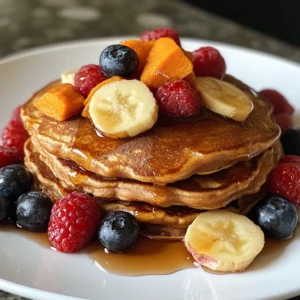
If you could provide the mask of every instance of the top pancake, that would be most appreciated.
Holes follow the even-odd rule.
[[[198,117],[192,118],[175,120],[162,116],[152,129],[134,138],[118,139],[107,138],[97,134],[92,123],[86,118],[78,116],[64,122],[60,122],[45,116],[34,106],[35,101],[49,89],[60,83],[59,81],[51,83],[35,94],[22,108],[22,118],[26,128],[42,147],[52,154],[60,158],[73,161],[84,168],[102,176],[126,178],[163,185],[187,178],[195,174],[209,174],[228,167],[239,161],[248,160],[260,154],[272,145],[278,137],[280,132],[278,127],[271,118],[272,108],[268,103],[257,95],[247,86],[230,76],[226,76],[226,80],[236,85],[247,93],[253,102],[254,108],[250,115],[244,123],[236,122],[204,109]]]

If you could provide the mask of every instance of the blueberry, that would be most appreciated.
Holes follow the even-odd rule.
[[[4,220],[5,219],[9,216],[11,205],[12,207],[13,202],[12,200],[6,197],[0,196],[0,221]]]
[[[34,192],[29,192],[22,195],[18,198],[16,206],[16,224],[20,227],[27,229],[31,231],[46,231],[47,229],[52,207],[52,201],[43,194],[39,192],[33,191]]]
[[[277,239],[285,239],[290,238],[297,225],[298,219],[298,215],[296,206],[285,198],[278,196],[271,196],[262,200],[254,209],[256,222],[261,228],[264,232],[267,237]]]
[[[129,76],[134,73],[137,69],[138,65],[138,58],[135,52],[130,48],[126,46],[120,45],[111,45],[104,49],[100,56],[99,64],[104,74],[108,77],[121,76],[125,77]]]
[[[32,176],[26,168],[21,165],[14,164],[4,167],[0,169],[0,196],[7,197],[12,199],[16,199],[22,194],[30,189],[32,182]]]
[[[98,233],[98,237],[101,243],[105,248],[111,252],[120,253],[130,250],[135,244],[138,238],[139,234],[139,226],[137,221],[135,217],[128,212],[120,211],[115,211],[107,214],[103,219]]]
[[[281,141],[285,155],[300,155],[300,128],[296,129],[290,129],[284,133],[281,137]]]

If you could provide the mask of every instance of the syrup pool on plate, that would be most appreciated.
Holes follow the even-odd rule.
[[[196,268],[193,257],[187,251],[182,241],[171,241],[152,240],[141,236],[133,249],[126,253],[120,254],[108,253],[97,240],[91,242],[81,250],[81,253],[86,253],[94,263],[96,267],[109,273],[128,276],[153,275],[157,275],[170,274],[180,270],[187,269]],[[293,240],[293,238],[286,240],[267,240],[262,252],[257,256],[264,264],[273,263],[267,258],[280,255],[284,250]],[[13,226],[7,223],[1,225],[1,229],[7,233],[16,232],[35,242],[41,246],[50,249],[51,247],[46,233],[41,233],[31,232]],[[249,270],[257,268],[255,263],[250,265]],[[216,273],[209,270],[205,270],[211,273]],[[299,230],[299,225],[294,233]]]

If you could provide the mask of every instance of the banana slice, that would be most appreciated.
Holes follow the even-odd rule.
[[[158,114],[158,107],[155,99],[152,93],[146,85],[140,81],[136,80],[122,80],[120,81],[114,81],[103,86],[93,94],[89,104],[89,114],[92,121],[97,129],[106,136],[114,138],[123,138],[135,136],[153,127],[157,120]]]
[[[236,214],[225,210],[215,210],[206,212],[200,214],[188,228],[184,241],[188,250],[193,256],[197,263],[213,271],[228,272],[237,272],[246,269],[253,260],[260,252],[264,246],[264,235],[262,230],[249,219],[245,216]]]
[[[210,110],[214,112],[237,121],[241,122],[245,121],[251,112],[253,108],[253,104],[251,100],[248,95],[238,88],[228,82],[222,81],[212,77],[196,77],[196,87],[203,99],[205,106]]]
[[[74,86],[75,75],[79,69],[74,69],[66,71],[61,74],[61,81],[64,85],[64,83],[69,83],[73,85]]]

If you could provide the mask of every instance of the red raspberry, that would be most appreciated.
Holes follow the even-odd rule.
[[[85,97],[87,97],[92,89],[101,82],[107,79],[107,78],[102,71],[99,65],[91,64],[83,66],[79,69],[79,70],[75,75],[75,79],[74,84],[77,90],[81,92],[81,94]]]
[[[297,205],[300,204],[300,169],[297,164],[289,163],[281,163],[271,172],[268,184],[268,190],[271,194],[275,195],[279,195],[293,202]]]
[[[57,249],[62,252],[73,252],[80,249],[89,242],[92,237],[94,236],[101,221],[101,214],[100,209],[95,200],[87,194],[77,192],[73,192],[54,203],[51,213],[50,220],[48,227],[48,237],[51,244]]]
[[[24,145],[25,141],[29,138],[28,134],[23,125],[20,121],[11,120],[2,131],[2,135],[3,145],[9,148],[14,148],[17,150],[16,155],[17,159],[20,160],[24,159]]]
[[[150,40],[156,40],[160,38],[167,37],[173,39],[180,47],[181,45],[178,33],[173,29],[171,28],[157,28],[156,30],[143,32],[140,36],[141,40],[147,41]]]
[[[271,89],[265,89],[259,92],[261,94],[268,99],[271,104],[272,104],[274,108],[273,113],[274,115],[279,114],[286,113],[290,115],[291,115],[294,113],[294,109],[288,101],[283,95],[276,91]]]
[[[300,169],[300,156],[292,155],[288,155],[284,156],[282,159],[281,157],[280,163],[291,163],[297,165]]]
[[[278,114],[274,115],[275,122],[278,124],[281,129],[281,133],[283,134],[289,129],[293,127],[293,123],[292,120],[291,115],[290,115],[286,113],[281,113],[283,114]]]
[[[2,146],[0,146],[0,168],[16,163],[18,161],[16,157],[17,151],[17,149],[13,148],[9,148]]]
[[[157,91],[155,96],[158,103],[162,111],[171,116],[178,117],[185,117],[194,116],[198,114],[202,104],[202,100],[200,96],[186,81],[182,80],[176,80],[178,81],[168,82],[161,86]]]
[[[193,52],[194,60],[193,64],[195,75],[200,77],[207,76],[218,78],[220,79],[224,77],[226,70],[226,64],[224,59],[218,50],[212,47],[203,47],[198,49]]]

